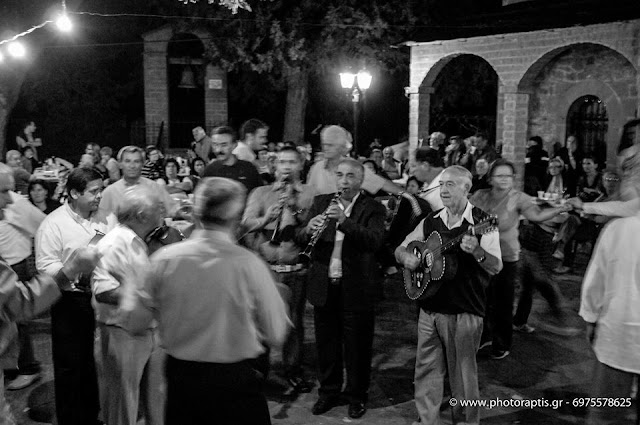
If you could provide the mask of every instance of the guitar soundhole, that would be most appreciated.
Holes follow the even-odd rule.
[[[415,271],[413,275],[414,283],[415,284],[417,288],[421,288],[422,281],[423,277],[423,272],[421,267],[418,267]],[[422,262],[422,251],[418,248],[416,246],[413,250],[413,254]]]

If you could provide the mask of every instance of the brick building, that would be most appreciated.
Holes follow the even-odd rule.
[[[564,146],[567,135],[578,134],[583,150],[599,152],[608,165],[613,167],[624,123],[638,117],[640,80],[640,19],[520,32],[513,32],[437,41],[404,43],[411,49],[410,86],[406,89],[410,100],[410,158],[418,145],[418,140],[439,129],[434,127],[431,117],[438,78],[471,58],[491,67],[497,80],[495,124],[490,137],[502,146],[503,156],[523,167],[527,137],[538,135],[544,139],[546,148],[551,152],[554,142]],[[505,5],[515,2],[504,0]]]
[[[204,41],[210,36],[206,33],[196,30],[191,33],[177,33],[168,25],[144,34],[144,58],[143,65],[145,108],[145,128],[147,144],[156,144],[164,148],[186,148],[192,140],[191,129],[199,125],[204,127],[208,131],[213,126],[226,123],[228,119],[227,86],[226,73],[204,60]]]

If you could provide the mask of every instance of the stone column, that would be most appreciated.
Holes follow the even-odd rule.
[[[421,87],[418,93],[411,93],[410,102],[409,131],[409,163],[413,166],[415,159],[415,152],[419,144],[419,139],[423,138],[426,143],[428,138],[430,121],[430,105],[431,95],[434,91],[433,87]]]
[[[167,71],[167,62],[165,46],[157,43],[145,43],[143,60],[144,76],[145,112],[146,140],[147,144],[158,144],[162,147],[168,146],[169,121],[169,113],[168,109],[169,101]],[[162,137],[158,138],[162,127]]]
[[[526,146],[528,122],[529,98],[529,93],[519,93],[516,86],[503,86],[501,85],[498,90],[498,104],[497,109],[496,138],[502,141],[502,156],[515,164],[517,171],[516,187],[522,188],[524,179],[524,163],[526,152]]]
[[[204,80],[205,90],[205,121],[207,133],[209,133],[212,127],[222,125],[226,125],[228,121],[227,86],[227,74],[221,68],[208,64],[206,67],[205,82]]]

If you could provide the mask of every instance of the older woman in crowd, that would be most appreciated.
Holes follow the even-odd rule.
[[[519,233],[520,215],[533,222],[542,222],[553,218],[565,211],[571,209],[569,206],[543,209],[536,205],[532,197],[514,188],[516,170],[512,163],[503,159],[496,159],[488,173],[491,189],[479,189],[469,200],[472,204],[490,214],[497,215],[503,268],[491,281],[489,296],[489,307],[486,330],[493,334],[492,355],[493,359],[501,359],[507,356],[511,350],[512,336],[512,310],[514,299],[514,289],[520,263],[520,252]],[[531,261],[526,261],[523,276],[523,298],[529,299],[536,285],[544,295],[552,291],[551,286],[539,280],[530,273],[533,269]],[[518,330],[530,330],[520,322]],[[484,335],[483,340],[488,343],[491,339],[491,335]]]

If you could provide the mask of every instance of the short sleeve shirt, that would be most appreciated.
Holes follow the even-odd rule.
[[[495,199],[492,194],[491,189],[480,189],[470,199],[471,203],[489,214],[498,216],[498,224],[500,243],[503,261],[512,262],[518,261],[520,249],[519,236],[518,228],[521,214],[525,211],[535,206],[533,198],[525,193],[512,189],[507,195],[500,199]]]

